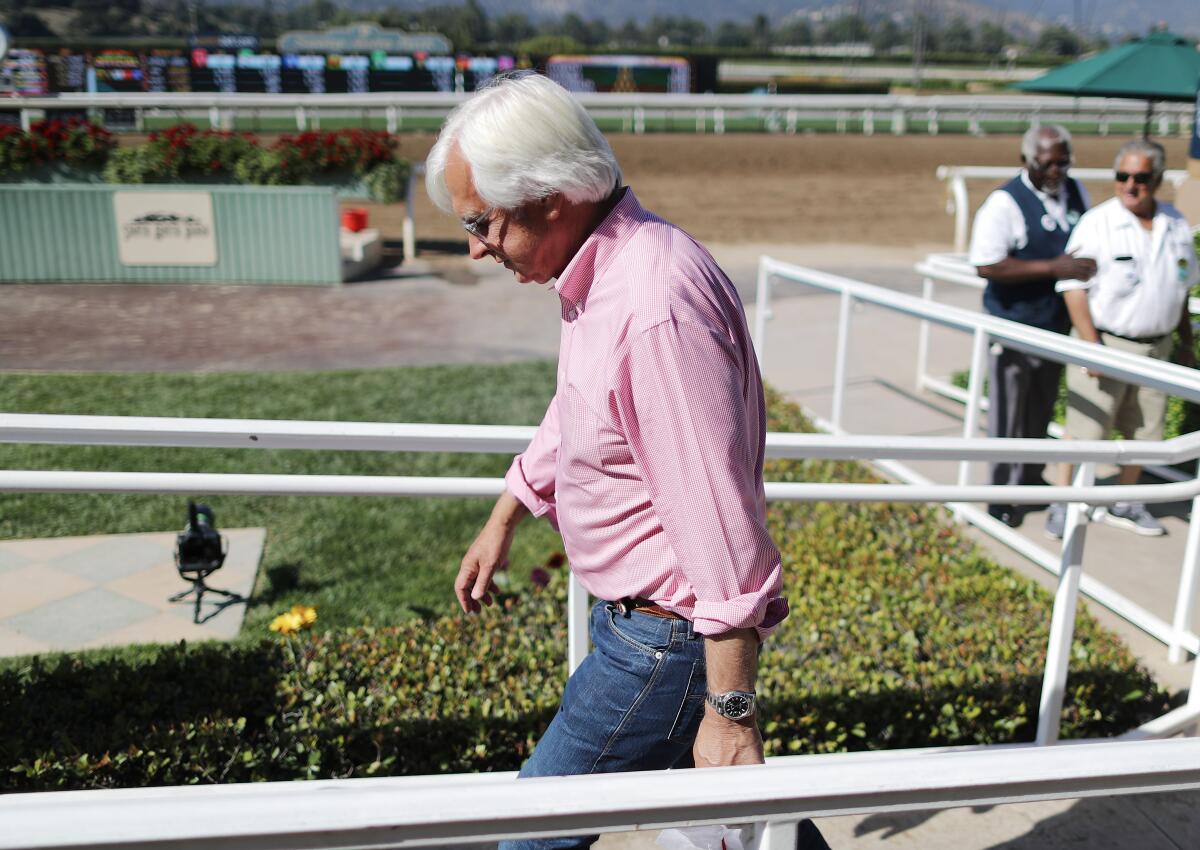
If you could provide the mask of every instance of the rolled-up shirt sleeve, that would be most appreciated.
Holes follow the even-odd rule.
[[[542,421],[526,450],[515,457],[505,477],[506,488],[536,517],[546,516],[554,528],[558,528],[555,499],[555,489],[557,456],[560,439],[557,393],[549,404]]]
[[[787,615],[787,604],[781,595],[781,558],[766,528],[762,476],[763,409],[755,364],[746,364],[729,336],[703,325],[671,318],[640,332],[630,341],[613,393],[624,432],[667,539],[696,598],[692,621],[697,633],[711,635],[753,626],[763,638]]]
[[[1087,281],[1075,279],[1065,279],[1057,281],[1055,287],[1057,292],[1090,289],[1098,283],[1102,273],[1107,272],[1107,263],[1104,263],[1100,244],[1100,234],[1096,226],[1097,216],[1085,214],[1073,230],[1064,251],[1077,257],[1096,260],[1098,264],[1097,274]]]

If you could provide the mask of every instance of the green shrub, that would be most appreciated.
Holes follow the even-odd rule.
[[[553,552],[546,557],[546,587],[501,595],[500,606],[472,619],[457,614],[381,627],[340,628],[261,642],[144,647],[7,663],[0,670],[0,790],[36,790],[515,769],[552,718],[564,683],[566,572]],[[793,611],[764,649],[760,676],[765,744],[769,755],[1032,740],[1053,601],[1037,585],[987,561],[936,508],[815,503],[773,505],[768,522],[784,556],[785,590]],[[1079,614],[1061,729],[1064,738],[1116,734],[1167,710],[1169,698],[1118,642],[1084,613]],[[874,480],[861,464],[827,461],[771,461],[767,480]],[[772,430],[808,429],[798,411],[771,393]]]

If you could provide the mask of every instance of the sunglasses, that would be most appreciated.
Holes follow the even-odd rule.
[[[1122,171],[1115,171],[1115,182],[1123,184],[1132,178],[1137,185],[1148,185],[1154,178],[1154,172],[1138,172],[1134,173]]]

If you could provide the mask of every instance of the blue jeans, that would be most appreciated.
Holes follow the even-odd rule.
[[[636,612],[624,616],[607,602],[598,602],[592,609],[590,628],[593,649],[567,683],[560,709],[520,772],[520,778],[692,767],[691,750],[702,715],[706,686],[703,636],[695,633],[689,621],[663,618]],[[599,835],[500,842],[500,850],[571,850],[590,847]]]

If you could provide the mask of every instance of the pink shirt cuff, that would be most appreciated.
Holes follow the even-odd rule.
[[[543,497],[534,490],[525,477],[522,462],[523,455],[516,455],[505,477],[506,489],[529,510],[534,517],[546,516],[554,528],[558,529],[555,507],[553,502]]]
[[[761,594],[749,594],[723,602],[708,602],[698,600],[693,612],[693,628],[697,633],[705,635],[719,635],[734,629],[755,628],[761,642],[765,640],[788,614],[789,608],[786,598],[763,599]]]

